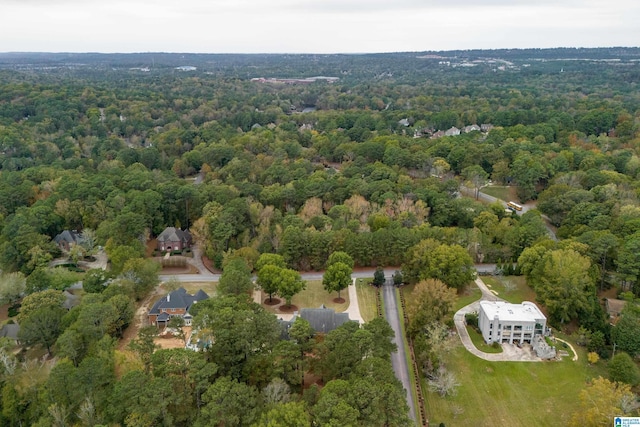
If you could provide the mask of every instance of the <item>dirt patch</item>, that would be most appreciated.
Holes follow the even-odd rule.
[[[166,267],[162,268],[160,274],[165,275],[169,275],[190,274],[199,274],[198,270],[194,265],[188,264],[183,267]]]
[[[334,298],[332,301],[337,304],[343,304],[347,301],[345,299],[340,297],[341,298]]]
[[[0,307],[0,322],[3,322],[9,319],[8,312],[9,304],[5,304],[1,306]]]
[[[281,304],[281,300],[277,298],[267,298],[264,300],[264,304],[268,306],[275,306]]]
[[[153,341],[162,349],[185,348],[185,342],[179,337],[175,336],[168,332],[161,335]],[[191,327],[184,327],[184,332],[187,339],[191,333]]]
[[[153,253],[157,248],[157,239],[154,238],[147,241],[146,245],[145,250],[146,257],[152,257]]]
[[[217,274],[221,273],[221,270],[216,269],[213,263],[213,261],[208,258],[204,255],[202,255],[201,258],[203,264],[208,271],[212,273]]]
[[[279,307],[278,308],[278,312],[288,314],[293,313],[296,311],[298,311],[298,307],[297,306],[292,304],[293,305],[282,305]]]
[[[141,327],[148,325],[148,313],[153,304],[163,295],[167,292],[159,285],[142,301],[138,303],[134,318],[131,323],[124,332],[123,336],[118,345],[118,350],[124,350],[128,346],[129,342],[137,336]]]

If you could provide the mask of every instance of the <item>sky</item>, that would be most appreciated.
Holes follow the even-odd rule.
[[[182,52],[205,53],[361,53],[472,49],[640,46],[640,1],[636,0],[0,0],[0,52]]]

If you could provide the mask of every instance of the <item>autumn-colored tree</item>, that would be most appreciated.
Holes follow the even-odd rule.
[[[451,312],[457,298],[457,293],[455,289],[449,287],[441,281],[437,279],[428,279],[418,282],[409,296],[407,296],[407,314],[409,317],[409,324],[408,333],[412,336],[424,331],[431,323],[443,321],[447,315]]]
[[[601,377],[592,380],[586,388],[579,392],[579,409],[573,414],[568,427],[597,427],[610,425],[615,416],[623,416],[631,411],[635,406],[636,400],[636,396],[632,393],[629,385],[610,381]]]

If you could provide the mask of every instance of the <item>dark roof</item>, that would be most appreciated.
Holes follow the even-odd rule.
[[[315,330],[316,333],[328,333],[345,323],[350,321],[348,313],[337,313],[332,309],[324,307],[313,309],[305,308],[301,309],[299,315],[310,323],[311,327]]]
[[[80,296],[72,294],[66,290],[63,293],[65,300],[62,306],[68,310],[80,304]]]
[[[192,238],[190,233],[188,231],[179,229],[174,227],[167,227],[157,238],[157,242],[191,242]]]
[[[81,242],[82,240],[81,234],[74,230],[65,230],[53,238],[55,244],[59,244],[62,242],[72,243],[75,244]]]
[[[167,295],[157,301],[153,306],[149,312],[150,315],[161,313],[161,309],[185,309],[187,312],[193,303],[208,299],[209,297],[204,291],[200,290],[194,295],[189,295],[183,287],[171,292]]]
[[[16,340],[18,339],[18,335],[20,330],[20,326],[19,325],[14,323],[15,324],[6,324],[1,328],[0,329],[0,337],[7,337]]]

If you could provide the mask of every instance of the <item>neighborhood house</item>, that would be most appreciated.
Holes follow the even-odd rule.
[[[491,344],[494,342],[514,344],[521,344],[525,343],[532,344],[535,336],[544,336],[546,329],[546,318],[535,304],[531,302],[525,301],[520,304],[514,304],[502,301],[481,301],[478,319],[478,325],[486,343]]]
[[[188,231],[179,229],[174,227],[167,227],[157,238],[157,249],[162,252],[167,251],[181,251],[190,247],[192,242],[192,236]]]
[[[189,311],[191,307],[199,301],[208,299],[209,297],[203,290],[199,290],[196,294],[192,295],[188,294],[184,288],[179,288],[157,301],[150,310],[148,315],[148,319],[151,325],[156,325],[160,328],[166,327],[171,317],[180,316],[184,319],[185,325],[190,326],[193,318]]]
[[[76,244],[80,244],[84,241],[81,234],[75,230],[65,230],[59,234],[55,236],[53,240],[56,244],[62,251],[67,252]]]

